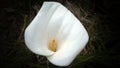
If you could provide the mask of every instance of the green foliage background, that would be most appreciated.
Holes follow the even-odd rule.
[[[87,19],[85,21],[83,20],[84,23],[83,23],[87,29],[89,33],[90,37],[89,41],[86,47],[77,57],[72,63],[72,64],[66,67],[59,67],[55,66],[48,62],[46,58],[42,56],[38,56],[34,54],[30,51],[27,48],[24,42],[24,30],[27,26],[32,20],[41,6],[44,1],[45,0],[11,0],[9,1],[5,0],[0,2],[1,3],[0,20],[0,43],[1,41],[0,48],[0,68],[108,68],[106,67],[113,68],[119,68],[120,60],[120,56],[119,51],[120,53],[119,47],[120,49],[120,43],[118,39],[120,38],[120,34],[118,26],[119,19],[116,17],[118,17],[117,13],[119,12],[116,8],[118,7],[115,5],[119,3],[107,0],[96,1],[94,0],[67,0],[70,1],[72,3],[76,4],[80,3],[81,6],[84,11],[82,13],[83,18]],[[64,4],[64,1],[68,1],[66,0],[55,0],[61,2]],[[87,23],[85,22],[90,21]]]

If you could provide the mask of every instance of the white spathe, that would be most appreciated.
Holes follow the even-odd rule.
[[[59,66],[65,66],[69,65],[82,50],[85,46],[87,43],[89,38],[88,34],[86,30],[79,20],[66,8],[61,4],[57,2],[44,2],[40,10],[36,16],[27,28],[26,27],[25,34],[25,42],[27,46],[30,50],[36,54],[44,56],[46,56],[49,61],[53,64]],[[53,38],[54,38],[57,44],[56,45],[56,50],[55,52],[49,49],[49,44]]]

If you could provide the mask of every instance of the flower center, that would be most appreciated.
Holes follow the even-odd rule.
[[[50,50],[54,52],[56,51],[56,44],[57,46],[56,41],[54,38],[50,41],[49,48]]]

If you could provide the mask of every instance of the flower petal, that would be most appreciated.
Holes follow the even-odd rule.
[[[59,66],[65,66],[70,64],[75,58],[79,53],[85,46],[88,40],[88,35],[85,29],[79,20],[67,9],[59,3],[55,2],[44,2],[44,3],[37,15],[31,23],[26,29],[25,32],[25,42],[28,48],[33,52],[37,54],[47,56],[48,60],[52,63]],[[53,38],[55,38],[57,41],[57,51],[55,52],[53,52],[48,49],[49,41]]]
[[[58,30],[56,36],[58,42],[56,43],[58,43],[57,46],[57,50],[53,55],[49,56],[47,56],[48,60],[52,63],[59,66],[65,66],[69,65],[82,50],[84,48],[88,41],[88,34],[84,27],[78,19],[68,10],[63,6],[61,4],[57,3],[54,2],[54,5],[60,5],[58,9],[66,10],[65,11],[66,13],[65,14],[61,12],[61,15],[65,15],[62,17],[60,17],[61,21],[62,24],[60,25],[59,29],[56,30]],[[50,2],[47,4],[51,4],[51,2]]]

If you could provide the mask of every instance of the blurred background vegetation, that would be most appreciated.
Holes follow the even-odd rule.
[[[60,0],[53,0],[60,2],[69,8],[73,8],[72,9],[71,11],[79,18],[80,18],[83,23],[88,31],[90,36],[90,39],[86,47],[76,58],[72,63],[72,64],[66,67],[59,67],[55,66],[48,62],[46,58],[42,56],[39,56],[34,54],[30,51],[27,48],[24,42],[24,30],[27,26],[32,20],[35,16],[37,12],[40,8],[43,2],[46,1],[52,1],[50,0],[1,0],[0,3],[0,9],[1,7],[0,14],[0,60],[0,68],[108,68],[106,67],[113,68],[119,68],[120,66],[120,53],[119,55],[120,49],[120,40],[119,42],[120,35],[119,37],[120,33],[119,25],[120,19],[119,21],[120,16],[118,14],[120,11],[118,10],[119,8],[119,2],[112,0],[114,1],[106,0]],[[69,5],[70,4],[76,5],[76,7],[80,6],[81,15],[77,15],[75,12],[74,8],[67,6],[66,1],[69,1]]]

